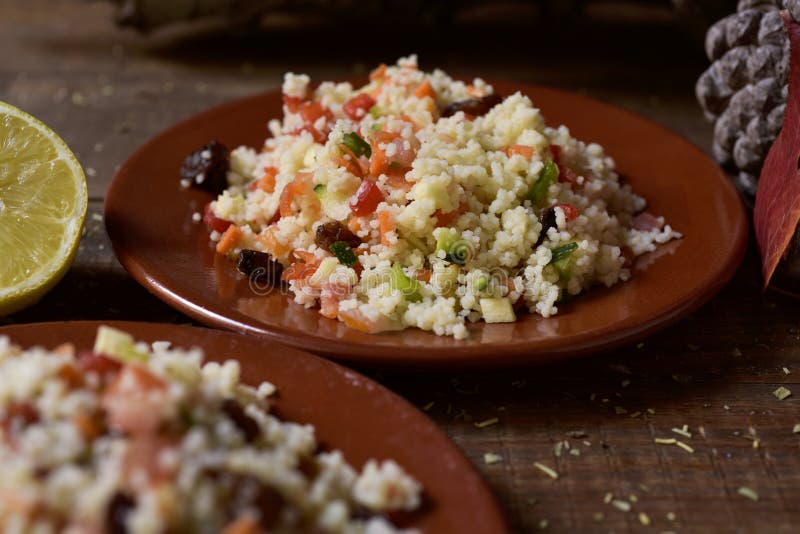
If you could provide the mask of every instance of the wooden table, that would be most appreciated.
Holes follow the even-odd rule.
[[[492,373],[369,373],[428,412],[479,467],[503,504],[516,531],[547,529],[553,531],[800,532],[800,435],[792,431],[800,421],[800,326],[797,302],[760,290],[757,258],[752,249],[732,284],[702,310],[643,343],[611,354],[560,365]],[[544,23],[527,30],[495,28],[477,34],[474,26],[453,30],[445,40],[431,31],[414,36],[412,45],[392,42],[390,29],[376,30],[367,50],[355,30],[281,31],[242,36],[190,35],[173,29],[147,38],[114,29],[108,5],[69,1],[5,0],[0,7],[0,98],[33,113],[57,130],[73,148],[87,171],[91,199],[90,213],[78,258],[68,275],[39,305],[2,321],[15,322],[79,319],[119,319],[190,322],[138,286],[116,262],[102,223],[102,199],[116,167],[141,143],[171,123],[220,102],[278,86],[282,73],[289,69],[327,78],[363,73],[367,66],[417,49],[424,66],[438,65],[455,72],[539,82],[585,92],[649,116],[708,148],[710,132],[693,99],[693,81],[706,64],[698,45],[666,24],[645,28],[588,25],[557,30]],[[676,438],[691,448],[655,444],[654,438]],[[780,385],[797,392],[781,402],[772,393]],[[559,473],[555,480],[534,466],[538,461]],[[497,454],[498,463],[486,463],[486,453]],[[691,437],[672,432],[685,426]],[[497,424],[479,425],[496,417]]]

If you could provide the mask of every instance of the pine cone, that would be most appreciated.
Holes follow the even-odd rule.
[[[789,47],[788,38],[779,11],[786,8],[796,20],[800,20],[800,0],[740,0],[735,13],[720,20],[710,27],[706,35],[705,46],[711,65],[699,78],[696,85],[696,95],[707,117],[714,122],[713,156],[721,165],[738,172],[736,183],[745,192],[751,195],[755,194],[759,172],[769,149],[782,125],[788,90]]]

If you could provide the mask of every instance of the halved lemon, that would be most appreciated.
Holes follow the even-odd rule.
[[[61,138],[40,121],[13,106],[0,102],[0,315],[7,315],[34,303],[59,281],[69,268],[76,254],[87,209],[88,197],[85,176],[76,158]]]

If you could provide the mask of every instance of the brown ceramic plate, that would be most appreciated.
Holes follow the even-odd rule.
[[[237,359],[241,364],[243,381],[254,386],[266,380],[278,386],[275,411],[282,419],[313,425],[322,448],[341,450],[348,462],[359,469],[368,459],[394,459],[424,486],[423,506],[420,511],[400,517],[401,526],[417,528],[425,532],[467,532],[493,534],[507,531],[505,520],[494,498],[475,468],[436,425],[411,404],[372,380],[336,364],[305,352],[273,344],[267,346],[259,339],[216,330],[157,323],[79,321],[29,324],[0,327],[0,335],[8,335],[12,341],[24,347],[37,345],[51,348],[69,340],[79,349],[91,349],[98,325],[106,324],[129,332],[139,340],[149,341],[166,340],[179,347],[201,347],[209,360]]]
[[[461,341],[417,330],[375,335],[359,332],[295,303],[277,290],[266,296],[255,294],[231,262],[214,254],[204,225],[192,223],[192,213],[201,212],[212,195],[179,187],[178,172],[185,155],[214,138],[232,147],[242,144],[260,147],[267,134],[266,121],[281,114],[281,95],[275,91],[221,105],[174,126],[147,143],[120,168],[106,197],[106,224],[118,258],[133,277],[163,300],[203,323],[252,334],[344,360],[386,365],[435,366],[492,366],[536,363],[599,351],[639,340],[674,322],[706,302],[729,281],[743,257],[747,238],[746,217],[737,192],[720,169],[702,151],[666,128],[621,109],[578,95],[537,86],[492,82],[500,95],[522,90],[542,110],[549,124],[567,124],[578,139],[600,142],[615,159],[620,173],[650,204],[649,211],[663,216],[685,237],[653,254],[661,257],[641,258],[636,278],[607,290],[596,289],[559,308],[561,313],[549,319],[525,314],[516,324],[470,325],[470,338]]]

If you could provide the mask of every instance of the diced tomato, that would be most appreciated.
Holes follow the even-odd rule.
[[[579,175],[569,167],[563,164],[559,166],[559,182],[577,183]]]
[[[350,201],[349,206],[353,213],[358,216],[368,215],[374,213],[377,207],[384,199],[384,195],[374,181],[368,179],[364,179],[355,194]]]
[[[86,351],[88,352],[81,352],[78,357],[78,366],[86,373],[95,373],[101,376],[115,374],[121,369],[122,365],[118,360],[109,357],[105,355]]]
[[[385,182],[387,186],[393,189],[403,190],[407,192],[411,190],[413,184],[405,179],[405,173],[402,174],[391,172],[387,176],[386,182]]]
[[[394,230],[394,223],[392,219],[391,214],[387,211],[382,211],[378,214],[379,226],[379,232],[381,240],[381,244],[385,246],[391,246],[388,235],[390,232]]]
[[[570,204],[559,204],[555,207],[561,208],[565,215],[565,217],[568,222],[576,219],[579,214],[579,210],[574,206]]]
[[[329,124],[334,118],[332,112],[320,103],[311,101],[304,101],[297,107],[296,111],[303,120],[304,125],[293,132],[295,134],[299,134],[304,131],[310,132],[317,143],[325,143],[329,129]],[[317,121],[321,118],[325,118],[325,123],[321,128],[316,125]]]
[[[284,281],[299,280],[303,280],[312,276],[319,266],[316,264],[309,264],[301,262],[295,262],[290,265],[283,271],[282,278]]]
[[[420,99],[427,97],[431,97],[435,102],[436,98],[436,93],[429,81],[427,79],[420,83],[414,91],[414,96]]]
[[[275,179],[278,173],[278,169],[274,167],[270,166],[264,168],[264,177],[251,183],[249,187],[249,191],[255,191],[256,189],[260,189],[266,193],[273,193],[276,183]]]
[[[293,250],[293,255],[298,259],[304,262],[304,263],[311,264],[319,261],[314,253],[308,251],[300,250]]]
[[[621,249],[621,256],[624,258],[623,267],[628,268],[633,266],[635,262],[636,258],[633,249],[627,246],[623,246]]]
[[[298,173],[293,180],[284,187],[280,197],[279,208],[281,217],[286,217],[292,215],[292,202],[295,197],[310,195],[313,191],[313,185],[310,173]]]
[[[416,156],[415,148],[412,144],[412,141],[404,139],[397,133],[380,131],[376,133],[371,143],[372,151],[372,156],[370,162],[370,174],[376,177],[382,174],[397,173],[405,174],[410,168]],[[386,155],[389,144],[394,144],[394,149],[391,156]]]
[[[230,221],[217,217],[214,213],[210,202],[205,206],[203,220],[205,224],[210,231],[216,231],[222,234],[232,224]]]
[[[634,229],[642,231],[647,231],[660,230],[663,226],[662,220],[648,212],[642,212],[634,217],[632,221],[632,225]]]
[[[69,388],[78,388],[84,385],[83,377],[77,368],[72,364],[67,364],[60,368],[57,374],[58,378],[65,382]]]
[[[136,364],[126,364],[104,392],[101,403],[108,415],[109,426],[122,432],[139,433],[151,433],[156,431],[168,407],[168,398],[167,383],[144,367]]]
[[[553,160],[558,164],[560,161],[562,152],[562,148],[560,146],[556,145],[551,145],[549,146],[552,156]]]
[[[239,518],[226,525],[221,532],[221,534],[258,534],[261,530],[258,521],[252,516],[247,515]]]
[[[531,159],[535,154],[535,150],[532,146],[516,144],[506,147],[505,152],[510,157],[514,155],[520,155],[525,158]]]
[[[344,104],[342,109],[347,116],[353,120],[359,120],[364,117],[367,113],[376,103],[375,99],[368,94],[362,93],[357,95],[349,100]]]
[[[466,200],[463,200],[456,209],[446,213],[442,213],[440,209],[435,211],[434,216],[437,220],[436,227],[443,227],[448,226],[456,219],[466,211],[468,207]]]
[[[287,107],[288,111],[292,113],[296,113],[304,100],[303,98],[286,95],[285,94],[282,96],[284,105]]]
[[[327,138],[326,134],[318,130],[313,126],[305,125],[301,127],[294,130],[291,134],[299,135],[303,132],[307,132],[311,134],[315,142],[322,144],[326,143]]]
[[[420,269],[416,271],[415,276],[416,279],[423,282],[430,282],[432,271],[428,269]]]

